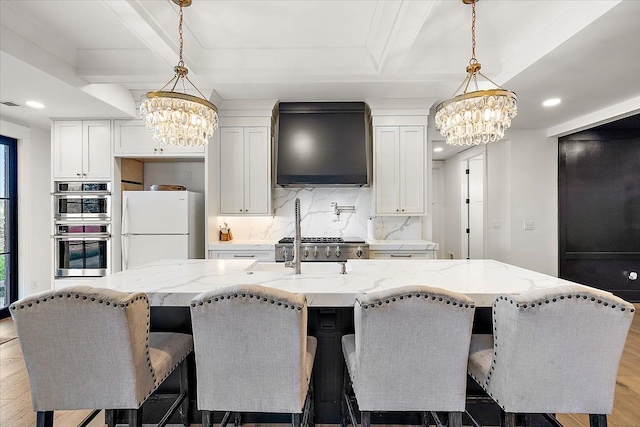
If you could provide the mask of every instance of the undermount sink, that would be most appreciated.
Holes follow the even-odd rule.
[[[301,275],[310,274],[339,274],[342,269],[342,265],[337,262],[303,262],[301,265]],[[282,272],[284,273],[289,272],[294,273],[293,269],[286,267],[284,262],[263,262],[257,261],[247,267],[245,271],[250,272]],[[345,266],[347,274],[352,270],[352,266],[347,262]]]

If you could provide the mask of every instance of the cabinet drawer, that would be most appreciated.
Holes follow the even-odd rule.
[[[435,259],[433,251],[407,252],[409,251],[369,251],[369,259]]]
[[[275,262],[275,251],[255,251],[251,252],[247,251],[209,251],[209,259],[242,259]]]

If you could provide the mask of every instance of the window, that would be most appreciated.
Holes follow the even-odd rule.
[[[17,246],[18,242],[17,231],[17,140],[0,135],[0,319],[8,316],[8,305],[17,299]]]

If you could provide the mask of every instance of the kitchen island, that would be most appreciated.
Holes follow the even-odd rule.
[[[127,292],[144,292],[148,294],[151,306],[188,306],[191,299],[201,292],[223,287],[244,284],[258,284],[296,293],[306,293],[309,307],[353,307],[356,294],[384,290],[406,285],[425,285],[442,288],[465,294],[474,300],[478,307],[489,307],[496,295],[502,293],[516,294],[532,289],[552,287],[572,282],[492,260],[403,260],[379,259],[374,260],[349,260],[346,264],[346,274],[340,274],[341,264],[334,262],[302,263],[302,274],[296,275],[282,263],[259,262],[252,260],[163,260],[97,279],[82,280],[74,283],[107,288]]]
[[[340,400],[344,367],[340,338],[344,335],[354,332],[353,311],[355,297],[358,293],[378,291],[406,285],[425,285],[447,289],[465,294],[474,300],[477,306],[474,324],[474,333],[491,333],[491,306],[496,295],[503,293],[517,294],[532,289],[551,287],[569,283],[561,279],[491,260],[409,260],[401,259],[349,260],[345,265],[346,274],[340,274],[343,266],[335,262],[302,263],[300,275],[296,275],[284,263],[231,260],[163,260],[101,278],[76,283],[128,292],[144,292],[148,294],[151,306],[151,330],[156,331],[168,331],[191,332],[189,305],[191,299],[201,292],[223,287],[242,284],[258,284],[296,293],[306,293],[309,309],[308,332],[319,340],[314,370],[316,424],[338,424],[340,420]],[[498,419],[497,406],[482,404],[470,404],[469,408],[481,423],[492,424]],[[388,424],[419,424],[419,419],[404,416],[377,414],[372,417],[372,422]],[[287,417],[251,415],[246,418],[247,422],[288,422]],[[158,412],[152,403],[145,406],[145,422],[158,422],[153,418]],[[191,387],[192,418],[199,422],[200,415],[195,406],[195,387]],[[480,390],[470,379],[467,386],[474,393]],[[197,380],[192,368],[191,381]]]

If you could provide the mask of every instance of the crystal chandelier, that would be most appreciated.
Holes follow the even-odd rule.
[[[498,141],[503,138],[505,130],[510,127],[511,121],[517,114],[517,97],[515,93],[504,89],[492,81],[480,72],[481,65],[475,57],[475,22],[476,18],[475,7],[476,0],[461,0],[466,4],[472,4],[472,56],[466,69],[467,75],[465,79],[455,92],[452,98],[439,104],[436,109],[435,121],[436,127],[446,139],[447,145],[462,146],[470,146]],[[478,75],[493,84],[495,89],[479,90],[477,79]],[[475,91],[466,92],[473,80]],[[464,87],[462,93],[458,92]]]
[[[167,144],[183,146],[199,146],[206,145],[218,125],[218,115],[216,106],[207,100],[187,76],[189,70],[184,66],[183,53],[183,7],[191,6],[192,0],[171,0],[179,6],[179,38],[180,44],[178,65],[174,67],[175,76],[158,91],[148,92],[141,102],[140,112],[145,121],[147,128],[152,131],[154,140]],[[199,93],[201,97],[186,94],[185,79]],[[173,91],[180,81],[182,85],[183,92]],[[163,90],[173,83],[170,91]]]

